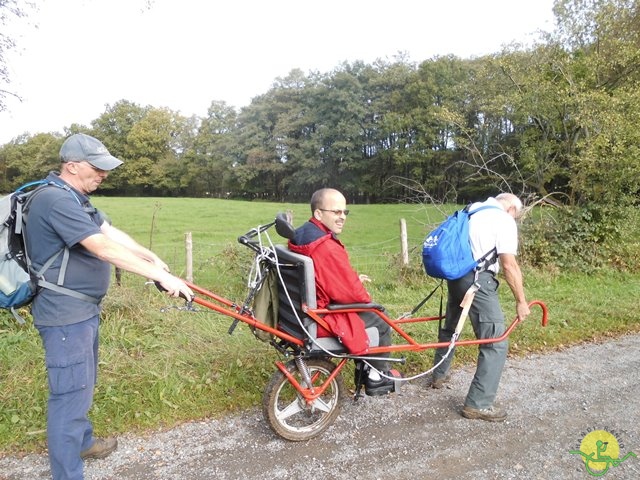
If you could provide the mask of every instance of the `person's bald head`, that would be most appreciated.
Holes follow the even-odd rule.
[[[316,191],[312,196],[310,204],[313,218],[320,222],[332,232],[337,235],[342,232],[346,218],[349,212],[346,208],[346,200],[343,194],[337,190],[332,188],[324,188]]]

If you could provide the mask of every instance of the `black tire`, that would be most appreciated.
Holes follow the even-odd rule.
[[[315,437],[323,433],[335,420],[339,414],[344,388],[342,376],[338,374],[330,383],[322,396],[315,401],[314,405],[308,405],[303,398],[279,369],[272,376],[265,390],[263,398],[263,414],[273,431],[281,437],[291,441],[304,441]],[[306,361],[314,386],[323,384],[336,367],[334,363],[326,359],[319,358]],[[301,375],[294,360],[286,364],[287,371],[293,375],[300,384],[304,385]]]

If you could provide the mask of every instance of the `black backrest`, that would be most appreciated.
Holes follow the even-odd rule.
[[[282,245],[276,245],[275,249],[278,260],[280,274],[284,283],[278,282],[279,312],[279,328],[289,334],[304,340],[307,336],[299,324],[301,320],[307,329],[309,324],[316,324],[307,317],[302,310],[302,305],[306,304],[309,308],[317,308],[313,260],[309,257],[292,252]]]

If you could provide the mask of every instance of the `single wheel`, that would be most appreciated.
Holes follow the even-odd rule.
[[[322,395],[309,404],[305,400],[279,369],[272,376],[265,390],[263,398],[263,413],[270,426],[276,434],[290,441],[305,441],[321,434],[332,424],[339,414],[340,404],[344,389],[343,380],[340,373],[331,381]],[[337,366],[327,359],[317,358],[303,361],[307,367],[313,386],[318,387],[324,383]],[[306,385],[294,359],[286,364],[287,370],[302,386]]]

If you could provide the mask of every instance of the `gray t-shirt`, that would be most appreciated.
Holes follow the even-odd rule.
[[[106,294],[110,279],[110,264],[98,258],[83,247],[79,242],[92,235],[100,233],[100,226],[103,221],[102,216],[91,205],[88,197],[75,190],[71,191],[48,185],[29,202],[26,230],[27,247],[33,266],[37,270],[66,245],[69,249],[69,259],[63,284],[64,287],[101,299]],[[100,306],[66,295],[42,288],[35,297],[32,306],[32,313],[35,325],[52,326],[67,325],[84,321],[100,313]],[[63,255],[59,255],[55,262],[45,273],[45,279],[53,284],[57,282]],[[62,185],[67,184],[52,173],[46,178]],[[93,208],[93,213],[87,212]]]

